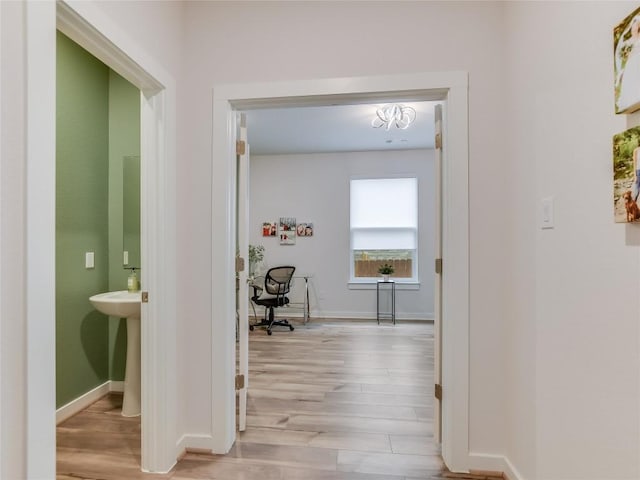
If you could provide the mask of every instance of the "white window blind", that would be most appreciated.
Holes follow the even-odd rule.
[[[364,266],[362,262],[364,258],[369,260],[398,258],[398,251],[405,251],[404,258],[409,255],[412,261],[410,277],[416,278],[415,262],[418,240],[418,178],[383,178],[381,179],[353,179],[350,183],[350,214],[352,278],[363,276],[362,270]],[[364,276],[375,276],[375,273],[364,273]]]
[[[417,178],[393,178],[389,179],[358,179],[351,180],[351,196],[350,209],[351,227],[353,235],[352,242],[352,249],[415,249],[417,245]]]

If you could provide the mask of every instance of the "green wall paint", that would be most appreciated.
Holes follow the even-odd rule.
[[[123,239],[125,235],[124,227],[125,219],[138,219],[137,229],[130,224],[128,228],[128,246],[130,250],[130,264],[139,268],[140,264],[140,175],[139,171],[140,141],[140,91],[134,86],[115,72],[110,71],[109,92],[109,254],[110,261],[109,282],[109,290],[123,290],[127,288],[127,277],[130,272],[124,269],[123,260]],[[110,380],[124,380],[126,345],[126,329],[125,320],[111,318],[109,322]],[[124,216],[125,198],[137,198],[137,202],[127,204],[128,208],[137,210],[132,216],[129,211]],[[135,170],[131,168],[131,162],[136,163],[137,158],[137,176]]]
[[[56,221],[56,343],[57,407],[73,400],[109,379],[122,380],[124,376],[126,345],[126,328],[123,320],[110,319],[94,310],[87,299],[95,293],[126,288],[126,275],[122,263],[122,154],[140,155],[140,92],[64,35],[57,33],[57,102]],[[84,254],[95,251],[95,269],[84,269]],[[117,155],[121,160],[111,165]]]
[[[57,406],[60,407],[107,380],[109,371],[108,360],[109,332],[106,318],[94,310],[88,300],[91,295],[108,290],[108,181],[108,99],[109,71],[107,67],[63,35],[58,33],[57,54],[56,240],[56,342]],[[84,269],[85,252],[95,251],[95,269]]]

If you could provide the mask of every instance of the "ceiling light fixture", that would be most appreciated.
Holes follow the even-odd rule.
[[[398,104],[390,104],[377,109],[376,112],[376,116],[371,123],[373,128],[380,128],[384,126],[387,131],[390,130],[393,125],[397,128],[405,130],[416,119],[416,111],[411,107]]]

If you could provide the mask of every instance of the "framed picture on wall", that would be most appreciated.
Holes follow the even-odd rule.
[[[614,81],[615,113],[629,113],[640,109],[640,6],[630,14],[615,27],[613,32],[614,48]]]
[[[298,223],[297,226],[297,236],[300,237],[309,237],[313,236],[313,223],[306,222],[308,223]]]
[[[276,235],[276,222],[263,222],[262,227],[262,236],[265,237],[273,236],[274,238]]]
[[[614,218],[616,223],[640,222],[640,210],[637,203],[640,191],[640,127],[635,127],[613,136],[613,170]]]
[[[279,229],[280,245],[294,245],[296,242],[296,219],[291,217],[281,217],[279,223]]]

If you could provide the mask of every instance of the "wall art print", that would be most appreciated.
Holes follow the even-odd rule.
[[[297,226],[297,236],[300,237],[309,237],[313,236],[313,223],[305,222],[307,223],[298,223]]]
[[[614,85],[615,107],[615,113],[627,113],[632,112],[640,108],[640,6],[630,14],[619,24],[613,30],[614,44],[614,69],[615,81]]]
[[[280,245],[294,245],[296,242],[296,219],[291,217],[281,217],[279,221],[279,227]]]
[[[263,222],[262,227],[262,235],[263,237],[267,237],[271,236],[275,237],[277,233],[277,226],[276,222]]]
[[[613,136],[613,175],[614,217],[616,223],[640,222],[640,210],[637,203],[640,190],[640,127],[635,127]]]

